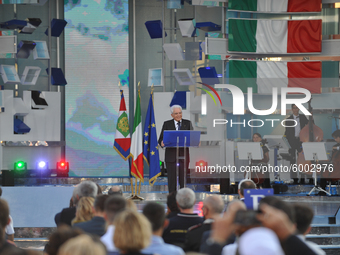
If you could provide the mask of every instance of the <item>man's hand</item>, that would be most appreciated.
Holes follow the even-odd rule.
[[[161,147],[163,148],[165,146],[162,140],[161,142]]]
[[[281,210],[277,209],[273,207],[263,203],[260,207],[260,209],[262,213],[257,215],[257,219],[262,222],[263,226],[273,230],[277,235],[280,240],[282,241],[286,239],[291,235],[295,233],[296,229],[295,225],[291,222],[286,213],[285,213]]]

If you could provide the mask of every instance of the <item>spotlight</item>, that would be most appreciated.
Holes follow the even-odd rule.
[[[203,170],[206,170],[207,166],[208,165],[206,161],[202,160],[196,162],[196,167],[198,167]]]
[[[23,171],[27,170],[27,163],[23,161],[18,161],[14,163],[14,170],[17,171]]]
[[[48,163],[44,161],[38,161],[36,165],[36,169],[42,171],[48,170]]]
[[[67,162],[63,160],[62,160],[58,162],[57,161],[56,167],[57,173],[57,177],[68,177],[69,175],[69,162]]]

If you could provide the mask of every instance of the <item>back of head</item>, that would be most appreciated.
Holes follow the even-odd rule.
[[[295,214],[296,225],[298,234],[302,234],[301,235],[305,234],[307,230],[312,222],[314,215],[313,211],[309,206],[302,204],[293,204],[293,207]]]
[[[76,216],[73,220],[72,223],[82,222],[91,220],[93,217],[93,212],[94,198],[90,197],[82,197],[79,201],[79,202],[76,209]]]
[[[335,138],[340,137],[340,129],[337,130],[332,133],[332,137]]]
[[[176,196],[176,200],[180,209],[191,209],[194,207],[195,201],[195,194],[192,189],[188,188],[183,188],[178,191]]]
[[[148,246],[150,242],[152,234],[151,229],[151,224],[144,215],[132,210],[127,210],[118,214],[114,221],[115,229],[115,233],[120,233],[114,235],[114,245],[120,250],[124,253],[129,252],[137,252]]]
[[[110,196],[106,195],[98,195],[95,199],[94,203],[94,207],[97,212],[104,212],[105,203],[106,199]]]
[[[288,203],[274,196],[266,196],[260,200],[260,205],[263,203],[265,203],[269,205],[286,213],[288,217],[292,223],[295,223],[295,214],[292,206]]]
[[[117,195],[122,196],[122,188],[121,190],[120,186],[112,186],[108,191],[108,195]]]
[[[245,180],[241,180],[238,186],[239,191],[242,196],[244,196],[244,190],[247,189],[256,189],[256,185],[252,180],[248,179],[243,179]]]
[[[67,241],[72,238],[82,234],[83,232],[79,229],[73,229],[66,225],[62,225],[61,227],[57,227],[59,228],[54,232],[52,234],[49,238],[49,241],[45,248],[46,253],[49,255],[57,255],[60,247]]]
[[[7,224],[8,224],[9,216],[9,208],[8,204],[5,200],[0,198],[0,244],[4,239],[4,230]]]
[[[106,255],[106,249],[103,243],[101,243],[100,239],[93,237],[90,236],[86,234],[82,234],[69,240],[64,244],[61,246],[58,255]]]
[[[173,212],[178,213],[179,211],[179,209],[177,205],[176,199],[177,191],[172,191],[174,192],[169,193],[167,197],[167,205],[170,211]]]
[[[103,194],[102,189],[98,183],[95,183],[97,187],[97,196]]]
[[[98,188],[97,187],[96,183],[95,183],[91,181],[84,181],[79,184],[79,185],[75,187],[75,189],[73,193],[73,199],[78,199],[77,198],[78,195],[79,199],[83,197],[91,197],[95,198],[97,195]],[[75,201],[77,200],[73,200]]]
[[[206,198],[203,203],[204,206],[208,207],[212,214],[220,214],[223,212],[224,208],[224,203],[221,197],[222,196],[213,195]]]
[[[106,199],[104,207],[104,211],[107,217],[107,220],[109,224],[112,224],[116,215],[126,209],[126,201],[123,197],[119,196],[110,196]]]
[[[232,209],[233,211],[237,211],[241,210],[246,211],[247,209],[245,203],[241,202],[243,201],[238,200],[234,200],[229,203],[228,204],[227,209],[227,213]]]
[[[154,232],[162,228],[165,220],[165,211],[163,206],[162,205],[155,202],[149,202],[144,206],[143,211],[144,216],[148,219],[152,226],[152,231]]]

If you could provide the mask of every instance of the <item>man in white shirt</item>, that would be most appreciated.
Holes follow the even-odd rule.
[[[113,195],[108,197],[105,202],[104,211],[104,217],[107,223],[108,227],[106,233],[101,237],[101,241],[105,244],[106,247],[108,252],[112,252],[117,251],[116,247],[114,245],[113,240],[115,229],[113,222],[115,218],[118,214],[126,209],[126,201],[122,196],[114,195]]]

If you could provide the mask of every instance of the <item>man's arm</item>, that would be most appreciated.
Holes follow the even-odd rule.
[[[158,144],[162,147],[164,147],[163,140],[163,135],[165,128],[165,123],[164,121],[162,128],[158,141]]]

